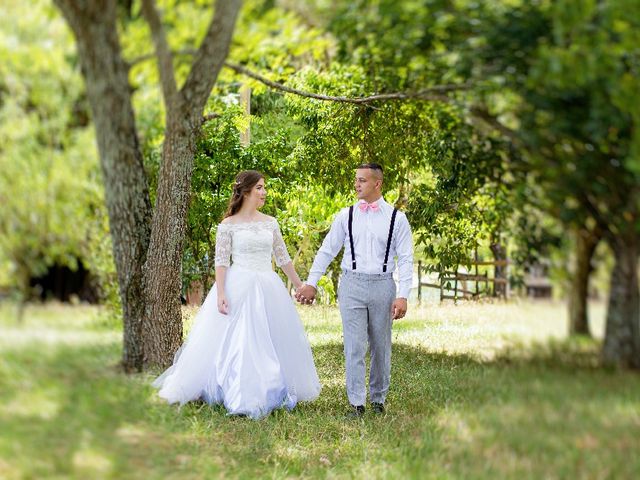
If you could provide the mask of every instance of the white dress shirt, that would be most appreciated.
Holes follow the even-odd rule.
[[[376,212],[370,209],[362,212],[356,203],[353,209],[352,229],[356,263],[356,272],[370,274],[378,274],[382,273],[393,207],[382,198],[377,201],[379,208]],[[349,207],[341,210],[337,215],[315,258],[306,283],[315,287],[328,266],[344,246],[345,250],[341,266],[345,270],[352,270],[352,260],[348,229]],[[397,257],[399,287],[397,297],[408,298],[411,286],[413,273],[413,247],[410,226],[404,212],[397,211],[387,267],[387,272],[394,272],[396,267],[393,259]]]

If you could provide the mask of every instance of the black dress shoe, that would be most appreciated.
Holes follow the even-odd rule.
[[[385,408],[383,403],[372,402],[371,404],[372,410],[374,413],[379,414],[384,414],[385,412]]]
[[[360,418],[364,417],[365,409],[364,405],[356,406],[351,405],[348,411],[345,415],[347,419],[353,419]]]

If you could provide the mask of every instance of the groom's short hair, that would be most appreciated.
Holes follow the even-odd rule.
[[[375,176],[382,180],[383,176],[383,169],[381,165],[377,163],[362,163],[355,168],[358,169],[370,169],[374,171]]]

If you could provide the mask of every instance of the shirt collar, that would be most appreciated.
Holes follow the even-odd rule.
[[[383,196],[381,196],[381,197],[373,202],[370,203],[374,203],[374,202],[379,203],[377,204],[381,206],[383,205],[387,205],[387,202],[385,201]],[[355,204],[357,205],[361,203],[369,203],[362,199],[359,199],[357,203]]]

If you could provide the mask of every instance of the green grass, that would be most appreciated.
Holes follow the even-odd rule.
[[[264,478],[638,478],[640,467],[640,374],[600,368],[597,341],[583,339],[565,340],[566,317],[562,303],[513,303],[497,304],[429,305],[411,310],[408,318],[395,324],[391,391],[387,400],[388,414],[380,418],[368,412],[362,421],[346,421],[341,417],[347,404],[344,389],[344,370],[339,317],[335,309],[301,308],[324,391],[316,402],[298,405],[292,412],[278,411],[260,421],[225,416],[224,409],[193,403],[180,408],[159,401],[150,385],[153,374],[125,376],[118,369],[121,334],[95,307],[30,306],[22,326],[15,323],[10,305],[0,305],[0,478],[130,478],[151,479]],[[602,335],[603,305],[592,306],[596,336]],[[193,309],[186,311],[188,325]]]

